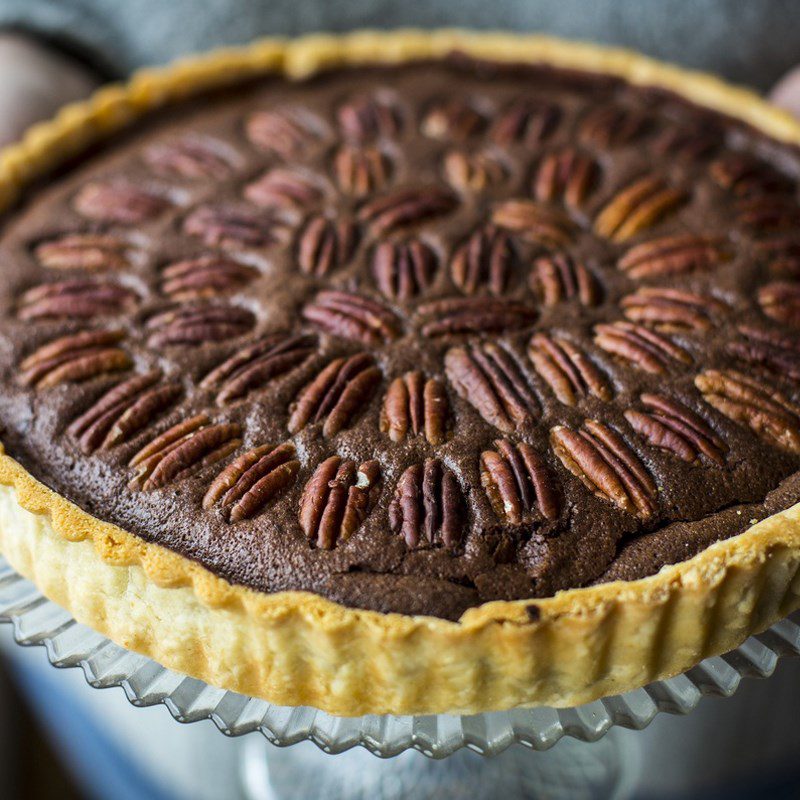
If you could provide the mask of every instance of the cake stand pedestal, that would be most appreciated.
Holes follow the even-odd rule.
[[[375,800],[379,798],[405,798],[447,800],[524,800],[554,799],[585,800],[613,800],[630,797],[639,773],[639,751],[635,740],[623,741],[619,731],[611,730],[600,740],[591,744],[567,738],[551,751],[536,752],[518,745],[512,746],[493,756],[483,756],[465,747],[442,760],[431,759],[411,749],[391,758],[379,759],[366,750],[358,748],[333,756],[308,745],[299,745],[283,751],[276,750],[252,737],[245,742],[242,764],[243,787],[249,800],[309,800],[313,798],[334,798],[338,800]]]
[[[96,688],[121,687],[133,706],[164,705],[175,719],[185,723],[209,719],[227,736],[261,733],[244,739],[239,767],[242,793],[251,800],[305,800],[435,798],[574,800],[629,798],[640,770],[637,737],[625,734],[620,728],[643,729],[660,713],[687,714],[708,694],[731,696],[745,676],[768,677],[782,655],[800,655],[800,624],[788,617],[724,656],[708,659],[683,675],[572,709],[536,708],[472,715],[334,717],[312,708],[287,708],[222,690],[163,668],[148,658],[126,650],[79,623],[20,576],[0,556],[0,621],[11,623],[17,644],[44,646],[50,663],[61,668],[80,667],[89,683]]]

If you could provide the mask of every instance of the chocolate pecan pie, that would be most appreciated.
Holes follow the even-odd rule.
[[[22,192],[0,235],[3,276],[0,315],[0,546],[12,564],[77,616],[121,643],[209,682],[281,703],[314,705],[340,714],[472,711],[539,703],[569,705],[644,684],[727,649],[800,605],[800,126],[747,93],[634,55],[534,38],[408,32],[263,43],[138,76],[38,128],[0,161],[0,185],[7,206]]]

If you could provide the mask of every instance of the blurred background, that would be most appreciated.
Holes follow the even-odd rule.
[[[0,143],[12,142],[27,125],[51,114],[59,104],[79,98],[104,81],[123,77],[139,67],[216,46],[242,43],[266,35],[406,26],[431,27],[452,26],[532,31],[631,47],[650,55],[713,72],[766,93],[800,62],[800,2],[796,0],[495,0],[336,0],[0,0]],[[209,722],[180,727],[162,708],[132,709],[120,690],[99,691],[88,688],[78,670],[58,671],[48,665],[43,651],[16,647],[7,628],[0,625],[0,800],[213,800],[249,798],[240,777],[243,742],[222,737]],[[769,681],[747,681],[732,699],[706,699],[687,719],[660,715],[646,732],[622,732],[630,758],[636,757],[634,797],[638,800],[788,800],[800,797],[800,663],[786,660]],[[779,100],[800,109],[800,85],[783,82]]]

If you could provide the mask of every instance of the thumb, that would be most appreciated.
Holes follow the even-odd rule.
[[[769,98],[772,102],[799,117],[800,117],[800,67],[796,67],[785,75],[773,88],[769,94]]]

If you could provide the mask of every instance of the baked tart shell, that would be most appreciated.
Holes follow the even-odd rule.
[[[11,565],[82,623],[168,667],[220,687],[283,705],[308,705],[338,715],[472,713],[532,705],[573,706],[678,674],[705,658],[725,652],[800,607],[800,504],[756,522],[740,535],[715,543],[688,561],[665,567],[649,578],[564,591],[545,599],[492,602],[468,609],[458,621],[353,609],[307,592],[261,593],[226,582],[195,562],[93,517],[40,483],[10,456],[0,455],[0,549]],[[268,73],[299,79],[329,68],[441,58],[454,51],[497,62],[538,63],[618,76],[634,84],[659,87],[740,120],[774,138],[800,145],[800,123],[745,90],[632,53],[534,36],[441,32],[400,31],[262,41],[241,49],[219,51],[162,69],[141,71],[125,85],[104,88],[87,101],[64,108],[54,120],[33,127],[21,142],[0,154],[0,206],[7,209],[31,183],[155,109],[204,91]]]

